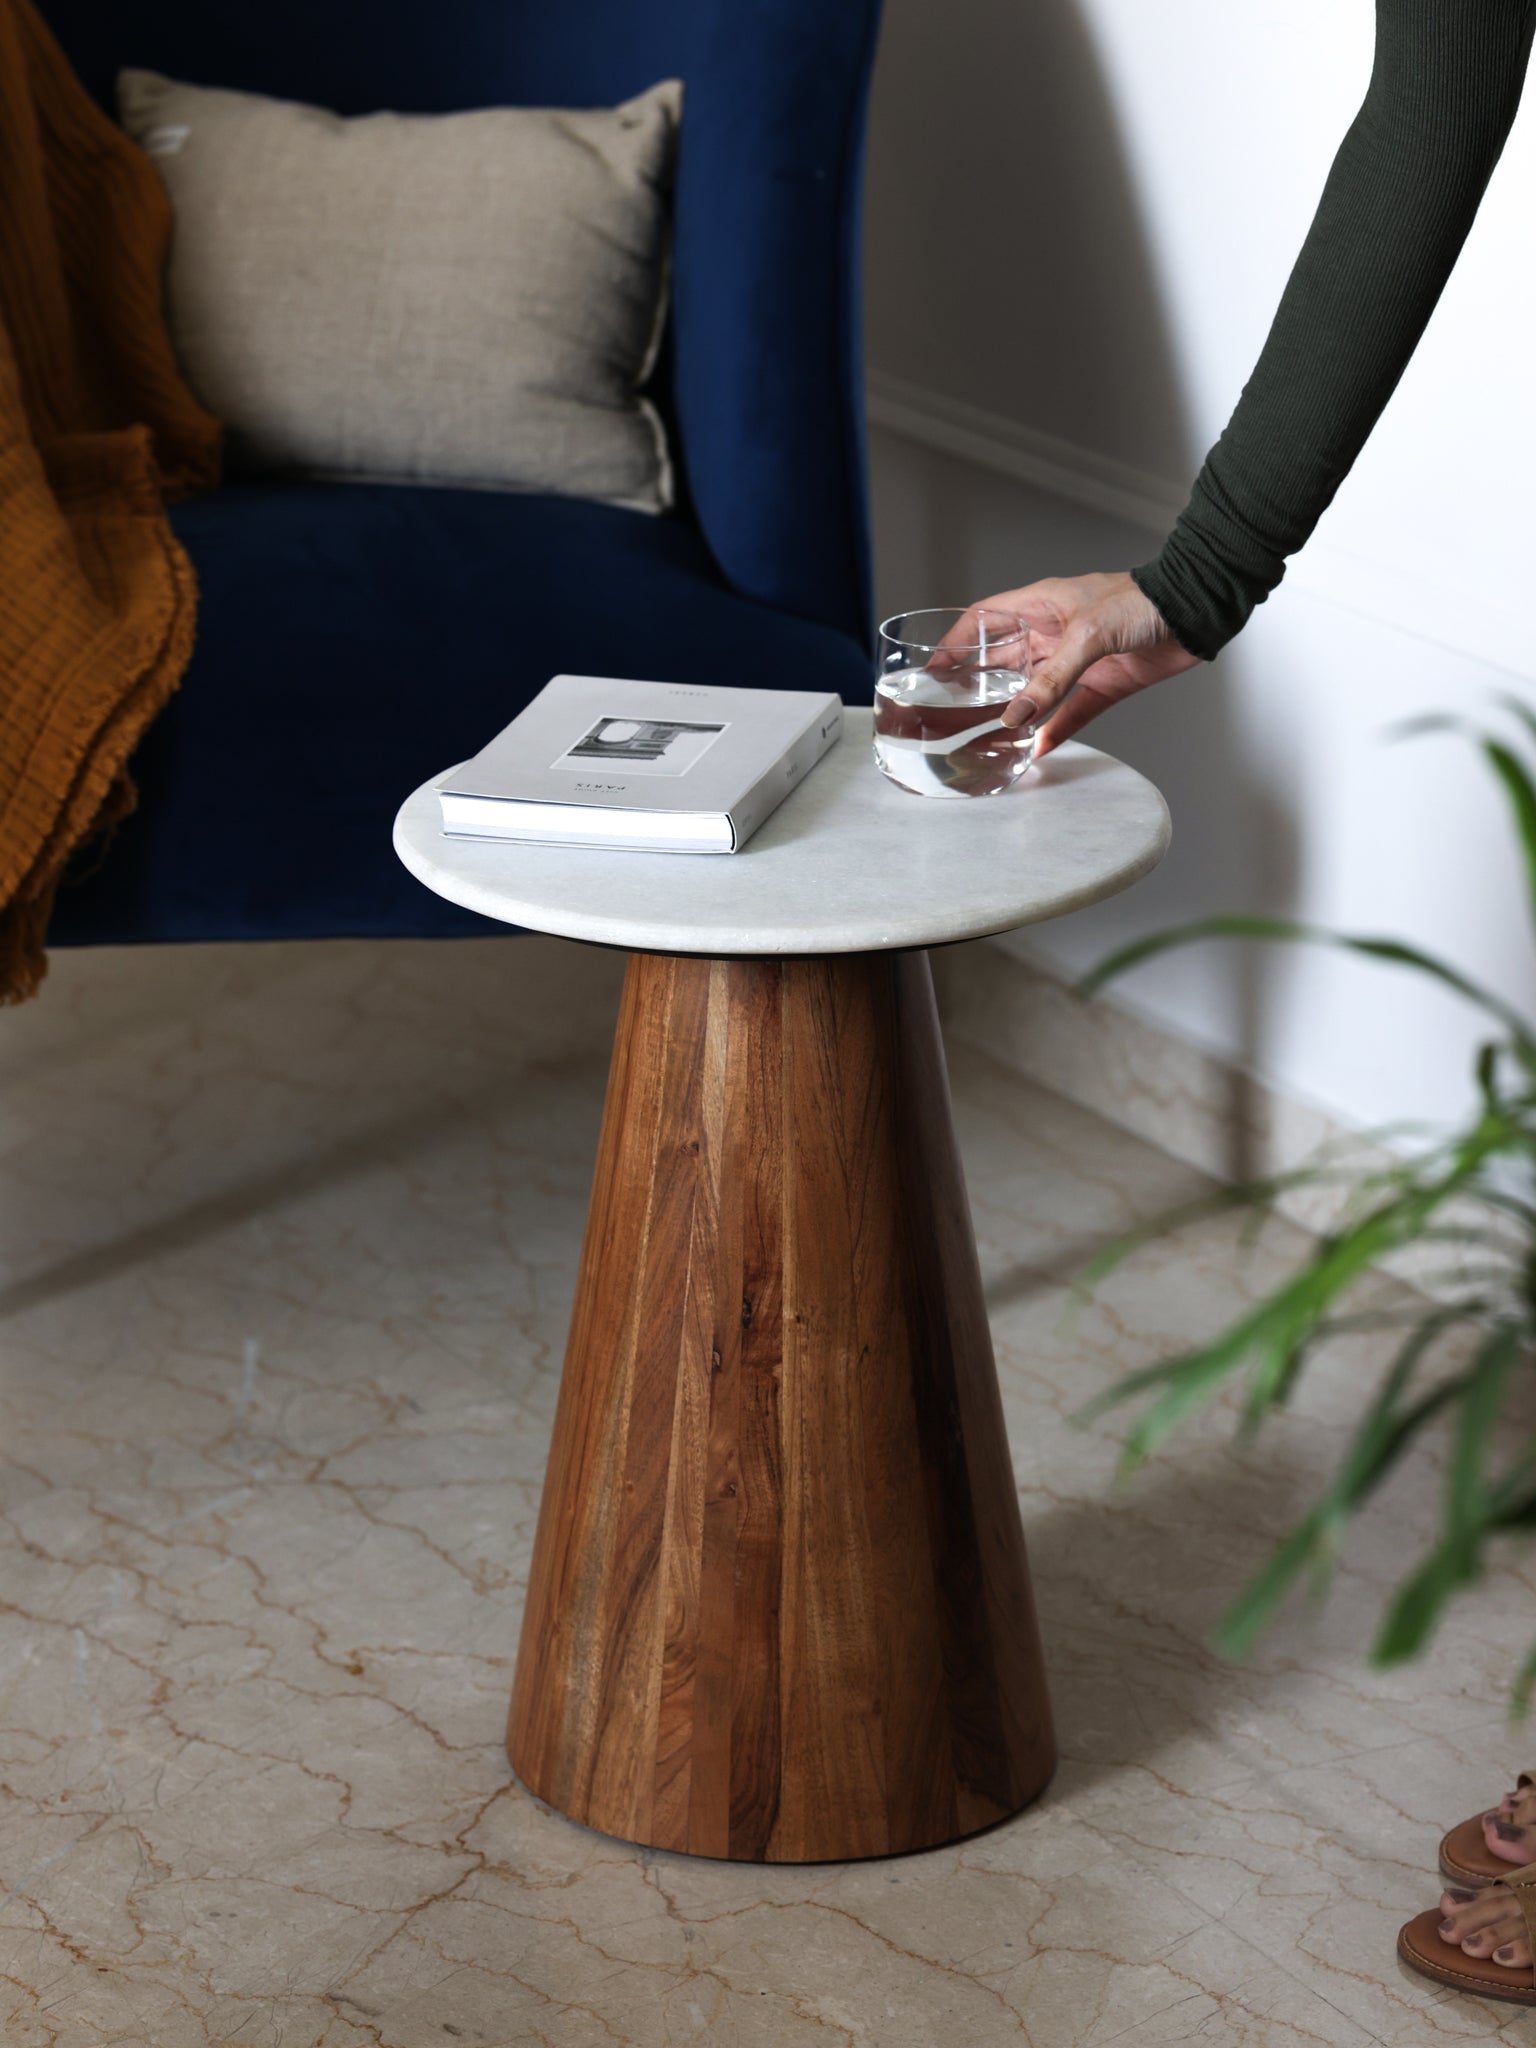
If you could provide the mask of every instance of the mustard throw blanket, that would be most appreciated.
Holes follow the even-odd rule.
[[[0,1001],[34,994],[45,970],[43,940],[56,889],[69,856],[133,808],[127,761],[138,738],[177,685],[192,647],[194,577],[163,510],[165,498],[211,487],[218,479],[219,427],[185,388],[171,354],[161,313],[161,273],[170,227],[168,204],[150,163],[86,95],[28,0],[0,0]]]

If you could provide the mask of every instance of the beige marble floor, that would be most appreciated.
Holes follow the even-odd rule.
[[[1258,1454],[1238,1455],[1214,1421],[1120,1493],[1110,1489],[1117,1425],[1073,1429],[1067,1412],[1114,1373],[1210,1328],[1294,1256],[1300,1238],[1282,1226],[1244,1261],[1225,1226],[1139,1260],[1073,1333],[1062,1327],[1063,1278],[1104,1235],[1193,1187],[1190,1171],[968,1054],[956,1061],[957,1098],[1064,1746],[1060,1775],[1037,1808],[970,1845],[898,1861],[761,1871],[644,1853],[578,1830],[511,1782],[499,1738],[597,1117],[616,961],[543,940],[449,946],[318,946],[62,956],[44,1002],[0,1017],[4,1275],[0,1294],[0,2036],[6,2048],[293,2048],[515,2043],[917,2048],[1108,2048],[1108,2043],[1417,2044],[1530,2038],[1518,2014],[1430,1992],[1394,1962],[1396,1924],[1431,1897],[1438,1827],[1495,1796],[1518,1761],[1501,1708],[1533,1586],[1511,1567],[1477,1594],[1421,1666],[1372,1676],[1354,1646],[1411,1548],[1430,1471],[1408,1474],[1355,1545],[1329,1610],[1295,1617],[1244,1670],[1211,1659],[1201,1633],[1326,1460],[1368,1350],[1334,1358]]]

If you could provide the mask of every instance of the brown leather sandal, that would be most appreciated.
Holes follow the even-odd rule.
[[[1397,1953],[1406,1965],[1430,1980],[1460,1991],[1526,2006],[1536,2006],[1536,1974],[1530,1966],[1519,1970],[1467,1955],[1459,1945],[1447,1941],[1438,1933],[1442,1915],[1437,1907],[1417,1915],[1400,1930]],[[1536,1865],[1510,1866],[1500,1873],[1499,1881],[1507,1885],[1519,1906],[1532,1942],[1536,1946]]]
[[[1509,1871],[1523,1867],[1494,1856],[1487,1847],[1483,1832],[1483,1814],[1470,1817],[1453,1827],[1442,1839],[1439,1852],[1439,1870],[1450,1884],[1475,1889],[1505,1877]],[[1536,1772],[1520,1772],[1517,1781],[1517,1790],[1536,1784]]]

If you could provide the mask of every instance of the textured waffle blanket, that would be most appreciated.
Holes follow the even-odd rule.
[[[191,650],[196,593],[192,572],[166,517],[166,501],[216,484],[220,429],[186,388],[171,354],[161,311],[161,275],[170,226],[168,204],[151,164],[85,93],[28,0],[0,0],[0,1001],[34,994],[45,971],[44,940],[54,896],[68,861],[133,808],[128,761],[140,736],[177,686]]]

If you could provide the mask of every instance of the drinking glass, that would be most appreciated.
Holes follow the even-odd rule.
[[[1013,787],[1028,769],[1034,752],[1034,725],[1011,729],[1000,719],[1004,705],[1026,685],[1031,671],[1027,621],[1010,611],[981,607],[925,609],[894,615],[880,626],[873,751],[880,770],[903,789],[930,797],[965,798],[998,795]]]

